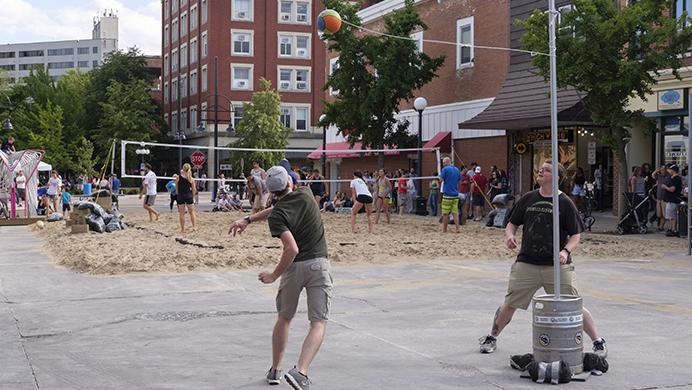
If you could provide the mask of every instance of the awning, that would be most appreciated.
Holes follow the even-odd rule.
[[[549,85],[533,66],[530,54],[522,52],[511,52],[508,72],[502,87],[494,100],[486,109],[476,116],[458,124],[459,129],[498,129],[513,130],[550,127],[550,112]],[[585,126],[592,125],[590,115],[583,107],[581,100],[586,95],[571,88],[558,91],[557,98],[558,126]],[[525,19],[537,8],[546,8],[546,4],[528,1],[512,3],[509,21]],[[516,49],[521,49],[521,37],[524,32],[524,28],[510,21],[511,37],[511,48]]]
[[[336,143],[330,143],[326,145],[326,158],[353,158],[357,157],[370,156],[375,154],[349,152],[346,150],[363,150],[360,142],[355,143],[352,148],[349,142],[338,142]],[[320,147],[309,154],[307,158],[314,160],[319,160],[322,156],[322,148]],[[397,155],[400,153],[393,148],[392,152],[385,152],[385,155]],[[390,149],[389,147],[385,146],[384,149]],[[335,152],[330,152],[331,150]]]
[[[439,132],[432,138],[423,145],[423,148],[435,148],[440,147],[440,152],[445,153],[451,153],[452,132]]]

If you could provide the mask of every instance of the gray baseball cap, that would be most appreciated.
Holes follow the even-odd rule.
[[[267,172],[266,187],[269,192],[280,192],[287,188],[289,180],[289,175],[285,168],[281,166],[272,166]]]

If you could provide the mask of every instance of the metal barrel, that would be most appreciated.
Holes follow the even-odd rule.
[[[533,298],[533,353],[536,361],[549,362],[564,360],[570,367],[574,375],[583,372],[583,314],[582,310],[583,304],[581,297],[570,295],[561,295],[559,301],[552,295],[542,295]]]

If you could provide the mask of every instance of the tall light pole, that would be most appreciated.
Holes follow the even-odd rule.
[[[214,152],[213,150],[214,158],[214,166],[213,170],[214,178],[213,182],[212,201],[215,201],[218,185],[218,153],[217,149],[218,145],[218,56],[215,56],[214,59]]]
[[[323,134],[322,135],[322,154],[321,158],[322,174],[323,176],[326,175],[326,134],[327,126],[324,122],[325,118],[326,120],[326,116],[327,115],[323,114],[319,117],[319,121],[322,125]]]
[[[144,156],[150,154],[150,150],[148,149],[142,144],[140,148],[136,150],[136,154],[141,156],[140,170],[140,174],[142,174],[143,176],[144,164]]]
[[[179,159],[178,170],[182,168],[182,142],[185,137],[183,128],[182,123],[182,90],[183,92],[182,78],[179,73],[178,82],[178,113],[177,118],[178,124],[177,128],[176,137],[178,139],[180,147],[179,148]]]
[[[1,128],[5,131],[9,131],[13,130],[13,126],[9,118],[7,118],[3,123],[3,127]]]
[[[422,122],[423,112],[427,106],[427,100],[423,97],[419,97],[414,100],[414,107],[419,115],[418,138],[417,165],[417,174],[418,178],[422,177]],[[416,183],[418,197],[422,197],[422,183],[419,178]]]
[[[556,300],[560,300],[560,258],[559,215],[559,172],[558,168],[559,162],[557,124],[557,89],[556,66],[556,30],[557,12],[555,6],[555,0],[549,0],[549,43],[550,65],[550,93],[551,115],[551,147],[552,169],[552,192],[553,212],[552,216],[553,230],[553,235],[552,239],[553,245],[554,287],[554,295]]]

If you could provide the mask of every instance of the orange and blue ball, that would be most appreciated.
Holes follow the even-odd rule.
[[[327,32],[333,34],[337,32],[341,28],[342,21],[339,13],[334,10],[326,9],[318,15],[317,21],[317,25],[318,31],[323,32]]]

